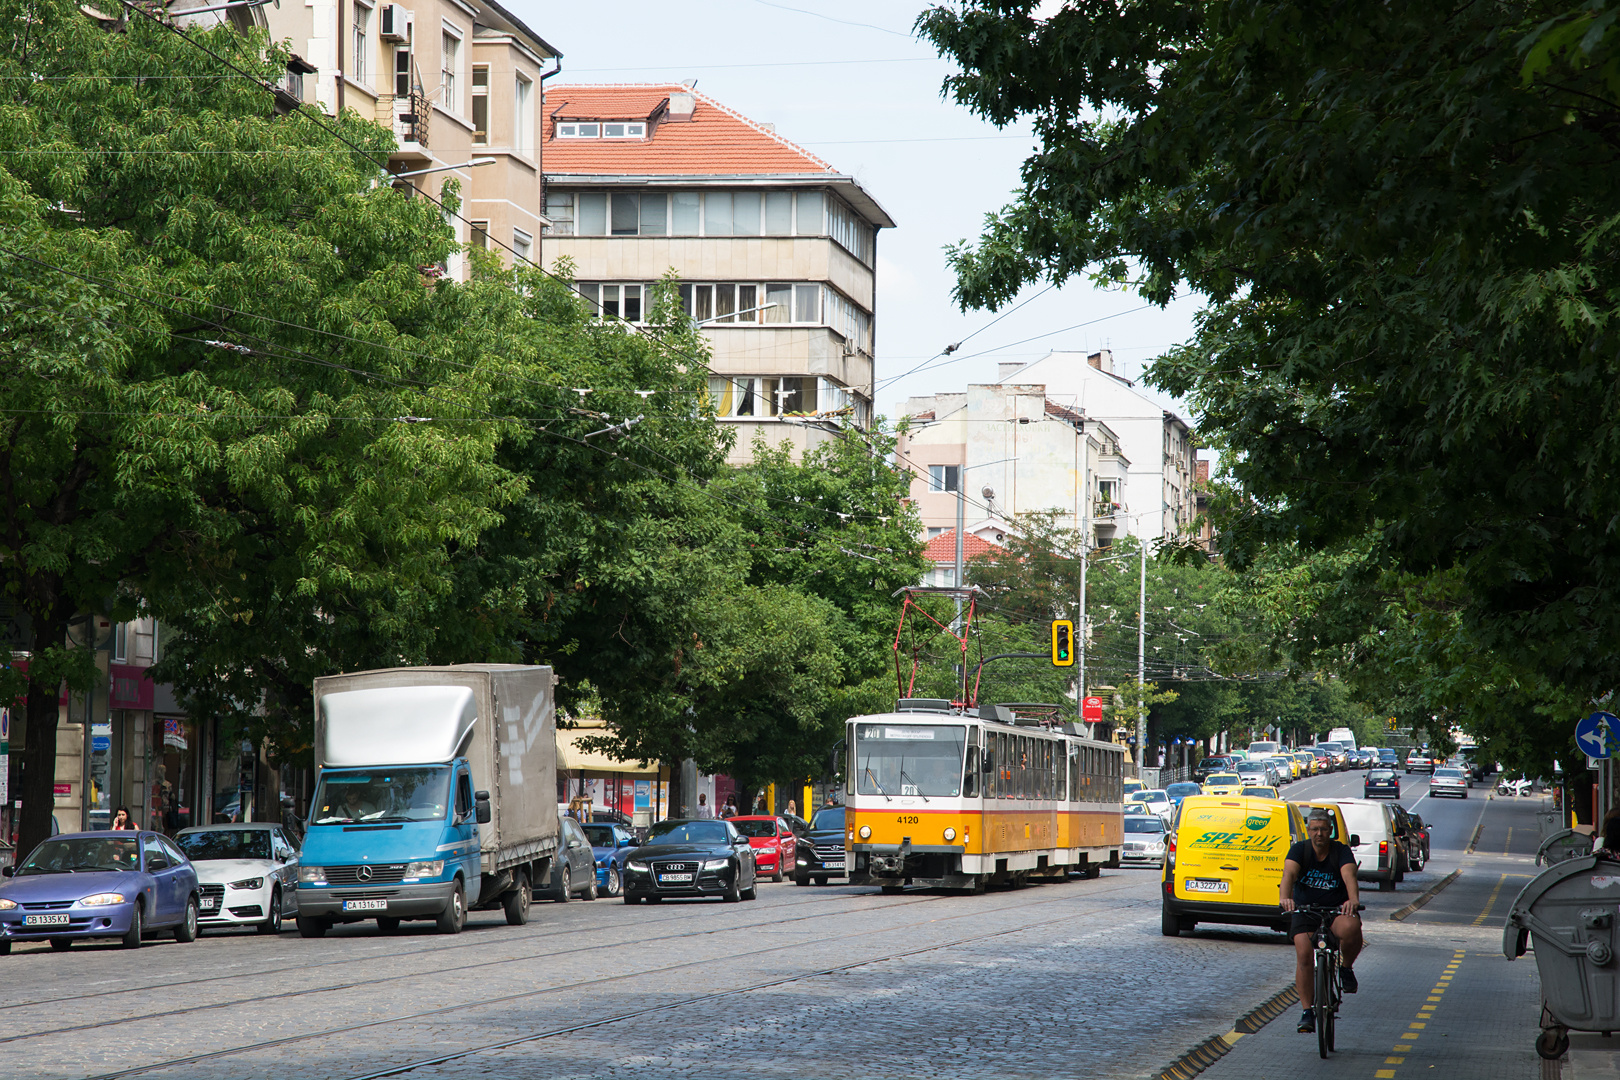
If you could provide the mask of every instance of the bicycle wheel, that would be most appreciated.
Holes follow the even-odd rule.
[[[1313,1008],[1315,1016],[1320,1058],[1326,1059],[1332,1047],[1332,969],[1333,963],[1331,951],[1318,948],[1315,953]]]

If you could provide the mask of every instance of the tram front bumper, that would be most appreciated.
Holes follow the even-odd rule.
[[[961,858],[965,851],[964,845],[913,845],[907,840],[898,845],[855,844],[851,850],[850,884],[939,884],[953,883],[962,876]]]

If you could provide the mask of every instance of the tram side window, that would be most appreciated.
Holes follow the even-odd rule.
[[[978,797],[979,749],[977,742],[977,732],[973,731],[972,740],[966,750],[965,763],[963,777],[963,795],[967,798]]]
[[[1054,775],[1057,782],[1057,790],[1055,795],[1056,801],[1066,801],[1070,790],[1070,766],[1068,754],[1069,750],[1066,744],[1057,744],[1053,746],[1054,760]]]
[[[1042,796],[1049,800],[1056,796],[1057,788],[1056,776],[1053,768],[1054,758],[1053,752],[1054,744],[1050,742],[1042,742],[1042,773],[1046,789]]]
[[[997,771],[1000,759],[996,749],[997,737],[993,732],[986,732],[982,763],[982,778],[985,798],[998,798]]]

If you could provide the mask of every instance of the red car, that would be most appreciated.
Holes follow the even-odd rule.
[[[795,836],[785,821],[773,816],[741,816],[727,819],[743,836],[747,837],[754,852],[757,871],[760,875],[769,874],[773,882],[780,882],[795,864]]]

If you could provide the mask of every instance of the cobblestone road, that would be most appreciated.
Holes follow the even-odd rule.
[[[322,940],[225,933],[187,945],[156,941],[137,952],[81,945],[66,953],[25,946],[1,960],[0,1045],[5,1077],[364,1077],[419,1063],[412,1077],[881,1077],[1146,1077],[1291,982],[1290,950],[1279,936],[1256,930],[1209,928],[1176,940],[1161,937],[1155,871],[1127,869],[1097,879],[964,896],[762,884],[758,901],[733,905],[705,902],[629,907],[612,900],[537,905],[529,926],[509,928],[498,913],[477,913],[458,938],[418,930],[384,938],[369,924],[338,928]],[[1438,849],[1470,834],[1483,808],[1477,801],[1435,813],[1436,862],[1393,894],[1369,894],[1383,917],[1448,871]],[[1324,778],[1300,797],[1348,786],[1350,778]]]

